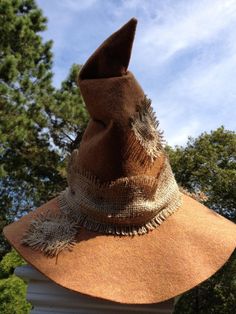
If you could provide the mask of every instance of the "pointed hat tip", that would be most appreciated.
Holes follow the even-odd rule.
[[[87,61],[81,70],[79,75],[79,79],[84,79],[107,78],[112,77],[121,76],[126,74],[131,54],[137,23],[137,18],[131,18],[127,23],[123,25],[120,29],[107,38],[97,49],[91,56]]]
[[[130,39],[134,40],[134,38],[136,30],[137,24],[138,22],[136,18],[132,18],[117,31],[112,35],[110,36],[112,36],[117,33],[119,33],[126,32],[128,37],[130,36]]]
[[[136,28],[136,26],[138,22],[138,20],[134,17],[130,19],[127,23],[127,24],[130,23],[134,25]]]

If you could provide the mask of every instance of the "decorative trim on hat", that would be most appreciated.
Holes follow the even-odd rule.
[[[138,176],[123,178],[107,183],[102,183],[95,177],[88,173],[77,173],[72,183],[70,181],[70,187],[61,193],[58,198],[61,211],[70,216],[82,226],[89,230],[105,234],[122,235],[129,235],[144,234],[158,226],[180,207],[181,203],[181,195],[167,158],[161,172],[157,178],[145,176]]]
[[[123,225],[108,223],[104,223],[96,221],[87,215],[80,212],[77,213],[76,217],[78,225],[79,225],[90,231],[109,235],[128,236],[142,235],[147,233],[153,230],[163,223],[163,222],[179,208],[182,203],[178,197],[172,204],[172,206],[165,208],[160,212],[153,218],[148,222],[141,225]],[[68,210],[68,205],[64,198],[60,198],[60,207],[64,210]]]
[[[157,178],[149,176],[142,175],[120,178],[110,182],[100,182],[97,178],[86,171],[78,172],[74,175],[70,174],[69,187],[59,195],[59,200],[62,211],[68,214],[74,213],[75,217],[78,215],[88,216],[92,220],[102,223],[120,225],[143,225],[148,222],[164,209],[172,205],[179,196],[179,190],[167,158],[166,157],[163,166]]]
[[[81,227],[94,232],[110,235],[121,236],[132,236],[145,234],[161,225],[168,217],[178,210],[182,203],[182,198],[167,158],[161,172],[157,178],[142,176],[123,178],[107,183],[102,183],[96,178],[86,172],[82,174],[76,174],[76,182],[59,195],[58,200],[60,212],[54,214],[50,213],[50,208],[46,213],[37,216],[33,219],[29,228],[23,236],[21,243],[41,252],[47,256],[52,257],[56,256],[65,249],[72,250],[73,246],[76,242],[76,236]]]
[[[145,95],[141,102],[136,106],[136,110],[134,114],[129,118],[130,127],[130,131],[126,138],[127,142],[128,149],[125,154],[124,158],[132,159],[137,161],[145,167],[149,167],[156,159],[164,153],[164,147],[165,141],[163,136],[163,132],[159,128],[159,122],[156,117],[155,113],[151,105],[151,100]]]
[[[49,257],[53,257],[58,255],[62,251],[66,249],[71,251],[76,241],[76,235],[78,231],[78,224],[67,215],[63,213],[54,214],[50,212],[50,208],[46,213],[37,215],[32,221],[29,228],[25,233],[21,241],[22,244],[31,247],[32,249],[41,251],[45,255]]]
[[[132,118],[130,118],[131,127],[134,134],[136,138],[144,149],[146,153],[150,158],[152,163],[163,151],[163,142],[164,144],[163,133],[158,129],[159,125],[159,122],[156,117],[151,104],[151,100],[145,96],[140,105],[137,106],[136,112]]]

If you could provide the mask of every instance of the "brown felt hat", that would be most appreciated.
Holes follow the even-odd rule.
[[[80,72],[78,83],[91,117],[79,148],[72,152],[68,165],[68,188],[59,195],[42,206],[4,229],[6,238],[25,260],[49,278],[64,287],[87,295],[124,303],[157,303],[178,295],[200,283],[215,273],[228,259],[235,248],[236,240],[236,229],[234,224],[179,190],[163,148],[162,134],[158,130],[158,124],[151,107],[151,103],[144,93],[131,72],[127,72],[137,21],[132,19],[106,40],[88,60]]]

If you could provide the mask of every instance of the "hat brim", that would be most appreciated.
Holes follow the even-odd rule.
[[[56,283],[66,288],[95,297],[123,303],[133,303],[140,304],[161,302],[176,296],[190,289],[213,275],[229,258],[236,246],[236,228],[234,224],[186,195],[183,195],[183,205],[158,228],[144,235],[131,237],[127,236],[100,235],[82,228],[78,234],[78,240],[72,251],[64,251],[56,258],[48,258],[41,253],[21,244],[22,236],[28,228],[33,217],[37,214],[50,210],[54,212],[59,211],[57,197],[51,200],[39,208],[4,228],[4,235],[12,245],[27,262]]]

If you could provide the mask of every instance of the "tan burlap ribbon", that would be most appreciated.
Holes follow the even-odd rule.
[[[178,187],[167,158],[162,169],[162,170],[157,178],[146,176],[138,176],[116,179],[118,180],[108,183],[100,183],[98,180],[87,173],[77,173],[73,183],[73,190],[69,187],[59,195],[59,202],[61,210],[64,214],[68,215],[78,222],[78,224],[90,230],[107,234],[128,235],[143,234],[155,228],[160,224],[180,206],[181,199]]]
[[[58,196],[60,210],[60,214],[54,215],[49,211],[45,214],[37,217],[32,221],[30,227],[24,235],[22,239],[22,244],[27,245],[34,249],[42,251],[46,255],[52,257],[57,255],[64,249],[71,249],[76,241],[76,235],[80,227],[83,227],[94,232],[124,236],[142,235],[154,229],[164,221],[180,207],[182,200],[181,195],[167,158],[158,178],[139,176],[126,178],[122,178],[110,183],[100,183],[98,180],[87,173],[77,173],[74,190],[69,187]]]

